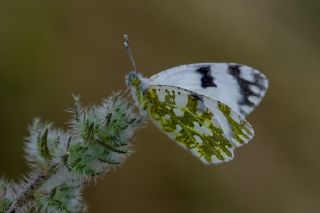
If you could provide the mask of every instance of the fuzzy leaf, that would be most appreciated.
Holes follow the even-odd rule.
[[[40,137],[38,141],[38,145],[41,156],[46,160],[51,160],[52,158],[52,157],[49,150],[48,145],[48,128],[46,128],[45,132],[41,135],[43,136],[38,136]]]
[[[16,195],[13,189],[13,185],[10,183],[9,183],[3,179],[0,179],[0,213],[2,213],[7,212],[7,211],[10,207],[11,203],[13,202]]]
[[[12,202],[7,199],[0,199],[0,213],[4,213],[5,212],[9,209]]]
[[[79,179],[71,179],[64,177],[65,178],[54,176],[49,180],[38,190],[34,194],[36,208],[40,210],[40,212],[53,213],[68,213],[79,212],[85,210],[85,207],[81,197],[81,189],[82,181]]]

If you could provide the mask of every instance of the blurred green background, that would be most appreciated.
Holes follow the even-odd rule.
[[[215,166],[206,166],[172,142],[151,124],[137,134],[134,143],[136,151],[122,167],[110,172],[95,184],[91,184],[85,191],[85,197],[90,207],[88,212],[135,212],[139,213],[182,212],[189,213],[226,212],[277,212],[281,213],[320,212],[320,161],[319,156],[320,80],[320,0],[245,0],[155,1],[147,0],[125,1],[98,0],[86,1],[45,0],[39,1],[12,0],[0,2],[0,132],[1,136],[0,161],[0,176],[17,179],[28,170],[23,157],[23,137],[27,135],[27,126],[35,116],[52,121],[58,126],[65,128],[70,115],[63,110],[73,105],[71,93],[80,94],[85,105],[96,104],[114,92],[125,88],[124,76],[132,68],[122,45],[123,34],[128,33],[138,68],[148,76],[175,65],[198,62],[236,62],[249,65],[261,70],[270,79],[270,88],[264,101],[248,118],[255,129],[256,135],[251,143],[237,150],[235,160],[229,163]]]

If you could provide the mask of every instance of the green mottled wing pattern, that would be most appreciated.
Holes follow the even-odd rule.
[[[233,159],[234,148],[248,142],[253,136],[253,130],[249,123],[244,118],[229,107],[218,101],[192,92],[178,87],[155,85],[151,85],[144,91],[143,100],[144,108],[148,111],[149,115],[159,128],[180,145],[189,150],[196,156],[200,158],[205,163],[219,163],[228,161]]]

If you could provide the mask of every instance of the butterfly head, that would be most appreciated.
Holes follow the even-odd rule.
[[[148,83],[149,80],[146,78],[140,73],[135,71],[130,71],[126,76],[126,83],[129,88],[130,88],[132,95],[134,99],[138,105],[142,106],[144,102],[143,97],[144,97],[144,93],[146,90]]]
[[[130,89],[135,88],[137,90],[139,87],[140,89],[141,83],[142,83],[141,78],[143,78],[142,74],[135,71],[130,71],[126,76],[126,83],[127,85]]]

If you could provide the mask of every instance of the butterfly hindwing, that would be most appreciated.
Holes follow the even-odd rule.
[[[203,99],[205,104],[209,109],[215,116],[217,121],[218,122],[225,133],[229,138],[232,143],[235,147],[239,147],[247,143],[252,139],[254,135],[254,131],[252,127],[249,122],[246,121],[244,117],[240,114],[231,109],[230,107],[226,105],[221,102],[215,100],[204,96]]]
[[[253,131],[249,123],[242,116],[235,112],[228,106],[219,101],[185,89],[173,86],[149,85],[144,94],[145,100],[145,106],[150,116],[157,126],[171,138],[187,149],[206,163],[220,163],[233,159],[233,154],[234,148],[249,141],[253,135]]]
[[[180,87],[215,99],[227,105],[237,112],[245,116],[249,114],[260,102],[264,96],[268,85],[268,81],[266,77],[257,70],[245,65],[243,65],[232,63],[199,63],[197,64],[193,64],[183,65],[171,68],[151,77],[150,81],[152,85],[164,85]]]

